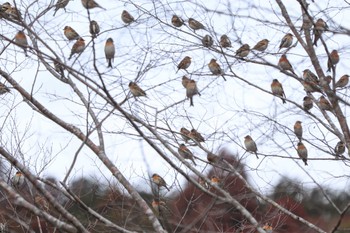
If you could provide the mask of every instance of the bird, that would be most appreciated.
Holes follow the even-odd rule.
[[[68,60],[70,60],[74,54],[78,54],[83,52],[85,48],[85,42],[83,38],[79,38],[72,47],[70,56],[69,56]]]
[[[278,52],[279,51],[281,50],[279,49],[286,48],[287,48],[291,46],[293,41],[293,35],[291,33],[287,33],[282,39],[280,44]]]
[[[211,36],[209,35],[205,35],[202,39],[202,45],[205,47],[209,47],[213,45],[213,40]]]
[[[100,32],[100,28],[98,24],[95,20],[91,20],[90,23],[89,27],[89,31],[93,38],[96,38],[97,36]]]
[[[311,97],[307,96],[306,95],[303,99],[303,106],[304,110],[309,111],[313,106],[313,101]]]
[[[182,27],[180,26],[184,25],[184,20],[176,15],[174,15],[173,14],[172,19],[171,21],[173,26],[178,27]]]
[[[155,210],[156,214],[160,214],[166,212],[171,212],[171,210],[167,207],[165,202],[160,200],[157,198],[156,198],[152,201],[151,205],[152,203],[152,208]]]
[[[323,96],[322,95],[319,99],[319,102],[318,103],[321,110],[328,111],[332,112],[332,106],[330,102]]]
[[[178,153],[185,159],[190,159],[196,167],[196,164],[194,160],[193,154],[184,144],[180,144],[180,147],[178,149]]]
[[[248,55],[250,51],[250,46],[248,44],[244,44],[237,50],[235,55],[241,58],[248,56]]]
[[[217,62],[216,59],[211,59],[210,63],[208,64],[209,70],[213,73],[211,74],[217,75],[221,75],[226,82],[226,79],[223,74],[224,74],[224,73],[220,66]]]
[[[334,67],[339,61],[340,60],[339,55],[337,50],[333,50],[329,55],[327,64],[328,68],[327,72],[328,72],[332,71],[330,70],[334,68],[331,67]]]
[[[199,143],[201,142],[205,142],[205,140],[203,136],[195,129],[192,129],[189,135],[188,136],[192,139],[193,139]]]
[[[76,40],[80,38],[79,34],[71,27],[69,26],[65,26],[64,29],[64,34],[69,41],[74,40]]]
[[[0,12],[4,13],[5,12],[12,7],[10,3],[8,2],[6,2],[2,4],[1,3]]]
[[[302,160],[306,166],[308,165],[307,162],[308,153],[307,149],[303,143],[302,142],[298,142],[297,147],[297,151],[298,155]]]
[[[279,60],[278,65],[279,68],[284,71],[289,71],[287,70],[291,71],[295,76],[297,74],[294,71],[292,66],[288,60],[285,54],[283,54]]]
[[[136,83],[131,81],[128,86],[129,86],[130,91],[135,98],[137,97],[146,96],[146,92],[139,87]]]
[[[310,81],[312,82],[306,81],[301,81],[302,85],[303,85],[304,89],[307,93],[311,93],[316,92],[322,93],[322,91],[320,87],[314,82]]]
[[[18,31],[18,32],[15,36],[15,43],[17,43],[17,45],[23,48],[25,55],[26,57],[27,55],[27,51],[28,43],[25,33],[22,31]]]
[[[286,98],[283,88],[282,84],[276,79],[273,79],[272,83],[271,84],[271,92],[276,96],[280,97],[284,105],[286,102],[285,98]]]
[[[106,67],[110,68],[108,67],[112,68],[112,62],[114,61],[115,51],[115,47],[113,41],[113,39],[112,38],[108,38],[105,44],[105,49],[104,47],[105,52],[105,56],[108,63],[108,66]]]
[[[269,40],[268,39],[264,39],[260,41],[251,49],[256,50],[262,52],[266,50],[268,46],[269,42]]]
[[[4,86],[6,85],[0,82],[0,95],[7,93],[11,92],[10,91],[10,89],[6,86]]]
[[[336,157],[338,157],[342,155],[345,151],[345,143],[343,141],[339,141],[336,145],[335,150],[334,148]]]
[[[231,42],[227,35],[225,34],[221,36],[220,39],[220,46],[224,48],[231,47],[232,47]]]
[[[81,2],[84,8],[88,9],[99,8],[106,10],[105,8],[101,7],[98,3],[93,0],[81,0]]]
[[[211,162],[209,163],[215,164],[223,160],[223,159],[213,153],[209,152],[208,154],[207,152],[207,158],[208,162]]]
[[[221,186],[221,182],[220,178],[214,175],[213,175],[210,180],[212,185]]]
[[[294,127],[294,132],[296,136],[299,140],[301,143],[302,139],[303,129],[301,124],[302,122],[298,120],[298,121],[295,122]]]
[[[192,18],[190,18],[188,19],[189,27],[195,31],[200,29],[204,29],[205,31],[205,28],[203,24],[196,20]]]
[[[127,11],[125,10],[123,10],[121,16],[122,21],[126,24],[129,24],[135,21],[134,17]]]
[[[190,135],[190,131],[184,127],[183,126],[180,130],[181,136],[185,141],[187,144],[188,140],[190,140],[189,133]]]
[[[318,78],[315,74],[308,69],[305,69],[303,72],[303,79],[308,82],[315,82],[313,83],[317,84],[319,83],[319,79]]]
[[[11,179],[12,185],[16,188],[18,188],[24,184],[25,179],[23,173],[19,171],[17,171],[13,177]]]
[[[186,86],[186,94],[187,98],[190,98],[190,106],[194,106],[193,101],[193,96],[197,94],[200,96],[201,96],[200,92],[199,92],[195,81],[194,80],[190,80],[188,84]]]
[[[165,187],[169,192],[170,190],[167,186],[166,182],[165,181],[161,176],[156,173],[155,172],[152,176],[152,180],[159,188],[161,187]]]
[[[264,229],[266,233],[272,233],[273,231],[273,229],[270,223],[266,223],[263,227],[263,231]]]
[[[187,71],[186,69],[191,65],[191,57],[187,56],[185,56],[178,65],[177,67],[178,69],[176,73],[181,69],[183,69]]]
[[[21,21],[22,19],[22,15],[20,11],[15,7],[8,7],[10,8],[6,9],[5,14],[10,18],[14,20],[18,20]]]
[[[57,73],[61,74],[61,76],[64,76],[64,68],[60,62],[56,61],[54,61],[54,68]]]
[[[321,37],[322,33],[327,30],[328,30],[328,26],[324,20],[320,18],[316,21],[313,31],[314,35],[314,40],[313,45],[317,46],[317,42]]]
[[[344,88],[349,82],[349,75],[346,74],[342,76],[335,84],[335,88]]]
[[[250,152],[255,153],[255,154],[258,160],[259,158],[257,152],[257,146],[255,142],[251,137],[252,136],[248,135],[244,137],[244,142],[246,149],[246,151]]]
[[[182,79],[182,84],[184,88],[186,88],[188,83],[190,82],[190,79],[185,76],[183,76]]]
[[[65,8],[68,4],[70,0],[58,0],[55,6],[55,11],[53,15],[54,17],[55,15],[56,14],[58,10],[63,8],[65,11],[66,13],[66,9]]]

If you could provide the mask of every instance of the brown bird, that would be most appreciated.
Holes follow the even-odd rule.
[[[243,138],[245,139],[244,142],[245,146],[247,151],[250,152],[255,153],[255,154],[258,160],[259,158],[257,152],[257,146],[255,142],[251,137],[252,136],[248,135]]]
[[[328,68],[327,72],[329,72],[332,70],[330,69],[335,69],[335,66],[339,61],[340,60],[339,55],[337,51],[338,50],[333,50],[330,54],[328,58],[328,60],[327,64]]]
[[[207,159],[210,163],[215,164],[223,160],[223,159],[216,155],[210,152],[208,153],[207,154]]]
[[[273,228],[270,223],[266,223],[263,227],[263,231],[264,229],[266,233],[272,233],[273,232]]]
[[[244,44],[237,50],[235,55],[241,58],[248,56],[248,55],[250,51],[250,46],[248,44]]]
[[[87,9],[100,8],[106,10],[105,8],[101,7],[98,3],[93,0],[81,0],[83,7]]]
[[[303,106],[304,110],[309,111],[313,106],[313,102],[312,98],[308,97],[310,96],[305,96],[303,99]]]
[[[198,90],[196,83],[194,80],[190,80],[188,84],[186,86],[186,94],[187,98],[190,98],[190,106],[194,106],[193,101],[193,96],[197,94],[200,96],[201,95],[199,91]]]
[[[279,51],[281,50],[279,49],[286,48],[287,48],[291,46],[293,41],[293,35],[291,33],[287,33],[282,39],[280,44],[278,52]]]
[[[205,35],[202,39],[202,45],[205,47],[209,47],[213,45],[213,40],[211,36],[209,35]]]
[[[302,160],[306,166],[308,165],[307,162],[308,153],[307,149],[302,142],[298,142],[297,147],[297,151],[298,155]]]
[[[11,182],[14,187],[17,188],[18,188],[24,184],[25,180],[25,178],[22,172],[18,171],[17,171],[15,175],[11,178]]]
[[[112,62],[114,61],[115,51],[115,47],[113,41],[113,39],[112,38],[108,38],[105,44],[105,49],[104,47],[105,52],[105,56],[108,63],[108,66],[106,67],[110,68],[108,67],[112,68]]]
[[[324,20],[320,18],[320,19],[317,20],[315,24],[313,32],[314,32],[314,40],[313,45],[317,46],[317,42],[321,37],[322,33],[327,30],[328,30],[328,26]]]
[[[285,54],[283,54],[279,60],[278,65],[279,68],[284,71],[288,71],[288,70],[292,72],[295,76],[296,75],[294,71],[292,66],[288,60]]]
[[[60,62],[54,61],[54,67],[55,71],[61,75],[62,76],[64,76],[64,68],[62,64]]]
[[[196,20],[192,18],[190,18],[188,19],[189,27],[195,31],[200,29],[204,29],[205,31],[205,28],[203,24]]]
[[[180,147],[178,149],[178,153],[185,159],[190,159],[196,167],[196,163],[195,163],[193,154],[184,144],[180,144]]]
[[[303,122],[299,121],[296,121],[294,125],[294,132],[296,136],[299,140],[300,142],[302,141],[302,137],[303,131],[301,123]]]
[[[220,178],[214,175],[213,175],[210,180],[212,184],[212,185],[221,186],[221,182]]]
[[[315,82],[313,83],[317,84],[319,83],[319,79],[318,78],[315,74],[308,69],[305,69],[303,72],[303,79],[308,82]]]
[[[283,88],[282,84],[276,79],[273,79],[272,83],[271,84],[271,92],[276,96],[280,97],[284,105],[286,102],[285,98],[286,98]]]
[[[8,2],[6,2],[0,5],[0,12],[4,13],[5,12],[12,7],[10,3]]]
[[[71,59],[74,54],[78,54],[83,52],[85,48],[85,43],[83,38],[79,38],[75,43],[72,48],[71,53],[68,59],[69,60]]]
[[[184,88],[186,88],[188,83],[190,82],[190,79],[185,76],[183,76],[182,79],[182,84]]]
[[[169,213],[172,211],[167,207],[166,202],[162,201],[157,198],[155,198],[152,202],[152,207],[155,211],[157,215],[165,213]]]
[[[224,48],[231,47],[232,47],[231,42],[227,35],[226,36],[225,34],[221,36],[220,39],[220,46]]]
[[[181,137],[185,140],[186,144],[190,138],[189,136],[190,132],[189,130],[183,127],[180,129]]]
[[[100,28],[98,24],[95,20],[91,20],[90,23],[89,27],[89,31],[93,38],[96,38],[97,36],[100,32]]]
[[[224,74],[224,73],[220,66],[216,61],[216,59],[211,59],[210,64],[209,62],[208,66],[211,72],[215,75],[221,75],[226,82],[226,79],[223,74]]]
[[[0,95],[7,93],[11,92],[10,91],[10,89],[2,83],[0,81]]]
[[[201,142],[205,142],[205,141],[204,137],[196,130],[194,129],[193,128],[188,136],[192,139],[193,139],[199,143]]]
[[[22,48],[23,48],[25,55],[26,57],[27,55],[27,50],[28,44],[26,36],[23,31],[18,31],[18,32],[15,37],[15,43]]]
[[[129,86],[130,91],[135,98],[137,97],[146,96],[146,92],[139,87],[136,83],[131,81],[128,86]]]
[[[265,39],[264,39],[260,41],[251,49],[256,50],[262,52],[266,50],[268,46],[269,42],[269,40]]]
[[[183,69],[187,71],[187,69],[191,64],[191,57],[187,56],[185,56],[185,59],[184,57],[180,63],[179,63],[177,67],[178,69],[176,73],[181,69]]]
[[[180,26],[184,25],[184,20],[176,15],[174,15],[173,14],[172,19],[171,21],[173,26],[178,27],[182,27]]]
[[[331,103],[323,96],[322,95],[319,99],[319,107],[321,110],[333,112]]]
[[[66,13],[66,8],[65,8],[68,4],[70,0],[58,0],[55,6],[57,7],[55,7],[55,11],[53,15],[54,17],[55,15],[56,14],[58,10],[63,8],[65,11]]]
[[[335,153],[336,157],[340,157],[345,151],[345,143],[343,141],[339,141],[336,146],[335,149]]]
[[[134,17],[127,11],[125,10],[123,10],[121,16],[122,21],[126,24],[129,24],[135,21]]]
[[[23,20],[21,12],[15,7],[11,7],[7,9],[6,10],[5,14],[10,18],[14,20],[22,21]]]
[[[336,82],[335,87],[336,88],[344,88],[349,82],[349,75],[346,74],[344,75]]]
[[[69,26],[65,26],[64,29],[64,34],[69,41],[74,40],[76,40],[80,38],[79,34],[71,27]]]
[[[152,180],[159,188],[161,187],[165,187],[169,192],[170,190],[167,186],[166,182],[165,181],[161,176],[156,173],[155,172],[152,176]]]
[[[322,90],[321,89],[316,83],[312,82],[305,81],[301,81],[302,85],[303,85],[304,89],[307,93],[312,93],[317,92],[322,93]]]

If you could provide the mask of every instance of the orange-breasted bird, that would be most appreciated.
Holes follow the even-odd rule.
[[[70,60],[74,54],[78,54],[83,52],[85,48],[85,42],[83,38],[79,38],[72,47],[70,56],[69,56],[68,60]]]
[[[173,15],[172,18],[171,23],[172,21],[172,25],[176,27],[180,27],[184,24],[184,20],[178,16],[177,15]]]
[[[220,178],[214,175],[213,175],[210,180],[212,185],[221,186],[221,182]]]
[[[99,5],[96,1],[92,0],[81,0],[81,2],[84,8],[88,9],[99,8],[106,10],[106,9]]]
[[[15,36],[15,41],[17,44],[19,46],[23,48],[25,55],[26,57],[27,55],[27,51],[28,43],[25,33],[22,31],[18,31],[18,32]]]
[[[308,165],[307,162],[308,153],[307,149],[303,143],[302,142],[298,142],[297,147],[297,151],[298,155],[302,160],[306,166]]]
[[[183,126],[180,130],[181,136],[185,141],[187,144],[188,140],[190,140],[189,133],[190,135],[190,131],[184,127]]]
[[[330,72],[333,68],[333,66],[335,70],[335,65],[339,62],[340,58],[337,50],[333,50],[329,55],[327,64],[328,68],[327,72]]]
[[[155,172],[152,176],[152,180],[159,188],[161,187],[165,187],[169,192],[170,190],[167,186],[166,182],[165,181],[161,176],[156,173]]]
[[[318,101],[320,109],[325,111],[329,111],[333,113],[333,111],[331,103],[323,96],[322,95],[319,99],[319,103]]]
[[[296,136],[299,140],[301,143],[302,139],[303,129],[301,124],[303,123],[300,121],[296,121],[294,125],[294,132]]]
[[[349,75],[346,74],[342,76],[335,84],[335,88],[343,88],[348,85],[349,81]]]
[[[309,111],[313,106],[313,101],[311,97],[307,96],[306,95],[303,99],[303,106],[304,110]]]
[[[192,18],[190,18],[188,19],[189,27],[195,31],[200,29],[204,29],[205,31],[205,28],[203,24],[196,20]]]
[[[205,140],[203,136],[195,129],[192,129],[189,135],[188,136],[192,139],[193,139],[199,143],[201,142],[205,142]]]
[[[226,79],[223,74],[224,74],[224,73],[220,66],[217,62],[216,59],[211,59],[210,63],[208,64],[209,70],[213,73],[211,74],[217,75],[221,75],[226,82]]]
[[[202,39],[202,45],[205,47],[209,47],[213,45],[213,40],[211,36],[209,35],[205,35]]]
[[[126,24],[129,24],[135,21],[134,17],[127,11],[125,10],[123,10],[121,16],[122,21]]]
[[[115,51],[115,47],[113,41],[113,39],[112,38],[108,38],[105,44],[105,49],[104,47],[105,52],[105,56],[108,63],[108,64],[107,68],[108,67],[112,68],[112,62],[114,61]]]
[[[248,44],[244,44],[237,50],[235,55],[238,57],[242,58],[248,56],[248,55],[250,51],[250,46]]]
[[[69,26],[65,26],[64,29],[64,34],[69,41],[74,40],[76,40],[80,38],[79,34],[71,27]]]
[[[63,8],[65,11],[66,13],[66,9],[65,8],[68,4],[70,0],[58,0],[55,6],[55,11],[53,15],[54,17],[55,15],[56,14],[58,10]]]
[[[279,51],[281,50],[279,49],[286,48],[287,48],[291,46],[293,42],[293,35],[291,33],[287,33],[282,39],[280,44],[278,52]]]
[[[184,88],[186,88],[188,83],[190,82],[190,79],[185,76],[183,76],[182,79],[182,84]]]
[[[180,147],[178,149],[178,153],[185,159],[190,159],[196,167],[196,163],[195,163],[193,154],[184,144],[180,144]]]
[[[139,87],[137,83],[136,85],[136,83],[131,81],[128,86],[129,86],[130,91],[135,98],[137,97],[146,96],[146,92]]]
[[[187,56],[185,56],[178,65],[177,67],[178,69],[176,73],[181,69],[183,69],[187,71],[187,69],[191,64],[191,57]]]
[[[318,78],[315,74],[308,69],[305,69],[303,72],[303,79],[308,82],[315,82],[313,83],[317,84],[319,83],[319,79]]]
[[[335,150],[334,148],[335,152],[335,154],[338,158],[339,157],[345,152],[345,143],[343,141],[339,141],[336,145]]]
[[[231,47],[232,47],[231,42],[227,35],[226,36],[225,34],[221,36],[220,39],[220,46],[224,48]]]
[[[198,88],[195,81],[194,80],[190,80],[188,84],[186,86],[186,95],[188,99],[189,97],[190,101],[190,106],[194,106],[193,101],[193,96],[198,94],[199,96],[201,95],[199,91],[198,92]]]
[[[320,18],[316,22],[313,30],[314,34],[314,40],[313,45],[317,46],[317,42],[320,38],[323,32],[327,30],[328,30],[328,26],[324,20]]]
[[[23,173],[19,171],[17,171],[15,175],[11,178],[12,185],[16,188],[18,188],[24,184],[25,180]]]
[[[263,231],[264,229],[266,233],[272,233],[273,232],[273,228],[270,223],[266,223],[263,227]]]
[[[255,142],[251,137],[252,136],[248,135],[244,137],[244,142],[246,149],[246,151],[254,153],[256,156],[258,160],[259,158],[257,152],[258,151],[257,146]]]
[[[93,38],[96,38],[97,36],[100,32],[100,28],[98,24],[95,20],[91,20],[89,26],[89,31]]]
[[[295,76],[296,74],[292,66],[287,58],[285,54],[283,54],[279,60],[278,65],[279,68],[284,71],[288,71],[288,70],[292,72]]]
[[[256,50],[262,52],[266,50],[268,46],[269,42],[269,40],[268,39],[264,39],[260,41],[251,49]]]
[[[282,84],[276,79],[273,79],[272,83],[271,84],[271,92],[276,96],[280,97],[284,105],[286,102],[285,98],[286,98],[283,88]]]

